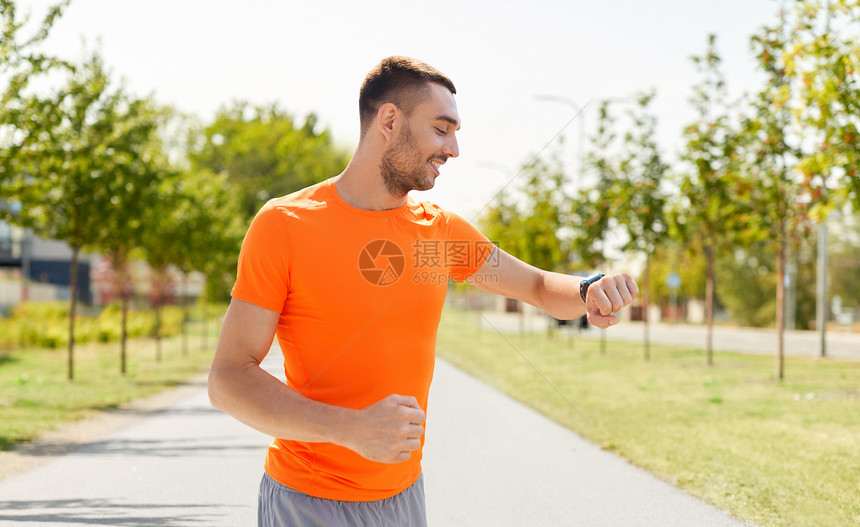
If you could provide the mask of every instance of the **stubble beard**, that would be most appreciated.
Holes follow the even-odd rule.
[[[429,160],[422,159],[421,153],[415,144],[411,130],[407,124],[398,140],[385,151],[380,162],[380,171],[389,194],[395,197],[402,197],[412,190],[427,190],[432,188],[435,182],[433,177],[429,175],[427,166]]]

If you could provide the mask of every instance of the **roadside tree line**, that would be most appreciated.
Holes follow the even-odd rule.
[[[152,286],[150,300],[156,312],[156,340],[159,336],[160,309],[168,299],[166,288],[174,271],[184,276],[197,271],[207,276],[206,295],[213,300],[226,298],[233,279],[240,244],[249,220],[267,199],[324,179],[344,166],[347,157],[334,148],[327,131],[318,132],[313,114],[301,125],[277,105],[255,107],[239,101],[223,107],[209,124],[157,103],[153,97],[137,97],[115,83],[98,52],[88,52],[79,63],[44,55],[39,48],[69,2],[51,8],[31,34],[22,34],[28,26],[12,0],[0,0],[0,22],[3,31],[0,49],[0,200],[3,204],[3,220],[32,230],[39,237],[64,241],[72,249],[68,351],[68,379],[74,379],[74,324],[77,308],[78,260],[82,251],[97,252],[110,262],[112,287],[122,306],[120,369],[126,371],[127,312],[135,294],[130,265],[134,259],[147,262]]]
[[[789,267],[795,268],[792,278],[797,288],[797,321],[811,321],[814,314],[814,278],[814,231],[835,210],[856,214],[860,209],[860,135],[860,40],[853,29],[860,25],[860,3],[856,0],[811,0],[780,9],[776,23],[762,28],[750,38],[750,47],[764,80],[758,91],[730,101],[714,34],[708,37],[705,53],[691,58],[701,78],[688,98],[697,118],[684,129],[678,159],[670,162],[657,143],[657,117],[651,109],[654,91],[636,94],[619,114],[619,101],[607,100],[599,104],[598,119],[582,169],[591,184],[573,194],[564,167],[556,158],[535,161],[524,167],[521,199],[497,200],[482,219],[491,237],[526,261],[564,272],[603,267],[609,255],[624,251],[644,264],[640,281],[644,306],[667,300],[666,274],[679,273],[685,288],[679,294],[705,300],[707,364],[713,364],[712,337],[715,304],[719,301],[743,325],[775,325],[778,335],[776,378],[783,378],[786,273]],[[843,238],[839,260],[854,270],[834,276],[834,289],[860,307],[860,294],[854,286],[860,271],[860,250]],[[643,355],[649,355],[647,313]]]

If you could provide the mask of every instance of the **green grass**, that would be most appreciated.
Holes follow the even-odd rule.
[[[643,361],[641,344],[608,342],[605,356],[600,354],[598,340],[572,339],[563,334],[502,335],[491,329],[479,330],[478,314],[445,309],[436,346],[440,356],[605,448],[615,452],[669,482],[744,520],[762,526],[860,526],[860,362],[788,358],[785,382],[774,381],[774,358],[717,352],[714,367],[707,367],[703,350],[652,345],[650,362]]]
[[[206,371],[213,355],[219,328],[216,321],[208,323],[207,348],[202,350],[202,325],[196,323],[189,332],[187,356],[183,351],[181,334],[162,340],[162,361],[157,363],[154,339],[147,338],[129,340],[127,352],[127,375],[121,376],[120,369],[119,343],[91,343],[75,346],[75,379],[70,382],[67,378],[67,353],[65,349],[25,349],[8,352],[0,358],[0,450],[8,450],[64,423],[92,416],[101,411],[117,407],[134,399],[152,394],[174,386]]]

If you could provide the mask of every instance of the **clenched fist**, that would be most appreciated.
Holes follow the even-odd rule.
[[[589,323],[600,328],[605,328],[617,324],[620,320],[613,313],[630,304],[640,291],[631,275],[623,274],[607,275],[589,286],[586,295],[586,312]]]
[[[408,460],[412,452],[420,448],[420,439],[424,433],[425,415],[415,397],[393,394],[365,408],[355,411],[353,421],[350,427],[350,436],[344,445],[369,460],[385,463],[400,463]]]

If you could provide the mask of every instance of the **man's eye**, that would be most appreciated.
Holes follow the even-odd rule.
[[[437,127],[435,127],[436,130],[439,135],[447,135],[447,131],[439,128]]]

